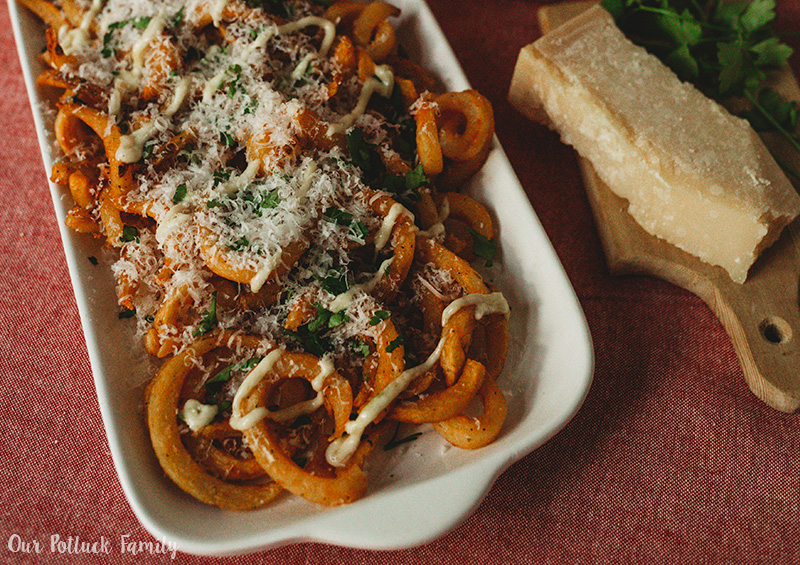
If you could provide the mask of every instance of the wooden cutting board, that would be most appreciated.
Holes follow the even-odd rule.
[[[599,179],[588,161],[581,159],[580,166],[610,271],[615,274],[644,274],[662,278],[691,292],[704,300],[720,320],[732,341],[749,387],[756,396],[775,409],[785,412],[794,412],[800,409],[800,271],[800,221],[796,221],[787,228],[776,243],[759,257],[744,284],[735,284],[721,268],[711,266],[666,242],[645,232],[627,212],[627,201],[615,195]],[[590,7],[593,2],[569,2],[543,7],[539,13],[539,21],[543,34]],[[775,88],[800,101],[800,89],[788,71]],[[771,147],[776,140],[765,140]]]

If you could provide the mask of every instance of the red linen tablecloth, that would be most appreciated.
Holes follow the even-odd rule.
[[[535,13],[543,3],[526,0],[428,0],[470,81],[494,103],[498,136],[576,290],[593,335],[596,357],[594,382],[584,406],[561,433],[502,474],[481,506],[456,530],[424,546],[403,551],[375,552],[301,543],[245,557],[207,559],[178,553],[174,563],[347,563],[370,564],[545,563],[800,563],[800,423],[795,415],[780,414],[759,402],[748,390],[729,340],[711,311],[697,297],[661,281],[644,277],[617,278],[609,276],[573,152],[546,130],[523,119],[505,100],[518,49],[540,36]],[[0,8],[0,319],[0,563],[167,563],[171,556],[121,554],[116,540],[153,541],[136,519],[123,494],[113,466],[97,402],[92,377],[9,22],[8,8]],[[50,553],[50,537],[110,540],[113,545],[109,557]],[[779,30],[800,30],[800,2],[778,0]],[[41,554],[24,553],[24,543],[39,540]],[[794,69],[800,71],[800,56],[793,57]],[[799,49],[797,36],[786,40]]]

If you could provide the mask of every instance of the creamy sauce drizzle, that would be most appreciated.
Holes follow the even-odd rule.
[[[278,422],[291,422],[301,415],[312,413],[323,405],[324,401],[323,386],[326,378],[334,372],[335,368],[332,360],[328,357],[324,357],[319,360],[319,365],[320,369],[318,374],[311,382],[312,389],[318,394],[313,398],[276,411],[268,411],[267,417]]]
[[[442,327],[446,325],[454,314],[463,308],[470,306],[475,306],[475,311],[474,316],[476,320],[482,319],[484,315],[495,314],[502,314],[507,317],[511,314],[507,301],[501,291],[488,294],[469,294],[453,301],[445,308],[442,314]]]
[[[391,207],[388,213],[384,218],[380,227],[376,234],[374,243],[376,251],[379,251],[385,247],[389,240],[396,222],[401,215],[405,215],[413,218],[413,214],[409,211],[400,203],[394,203]]]
[[[250,283],[251,292],[255,293],[259,292],[263,285],[280,262],[282,255],[282,251],[279,251],[265,258],[264,263],[261,267],[251,279],[249,285]]]
[[[78,27],[71,30],[67,24],[62,25],[57,32],[58,38],[58,42],[66,56],[71,55],[88,42],[90,36],[89,32],[92,22],[101,9],[104,0],[93,0],[89,10],[84,14]]]
[[[272,412],[264,407],[257,407],[245,415],[241,414],[241,403],[266,376],[273,368],[284,352],[282,349],[275,349],[260,361],[250,372],[237,390],[232,405],[232,415],[230,419],[230,424],[232,428],[242,431],[246,430],[265,418],[269,418],[281,422],[290,422],[302,415],[310,413],[322,406],[324,399],[323,387],[326,379],[336,370],[333,361],[328,357],[321,357],[318,362],[319,372],[311,382],[312,389],[317,393],[315,397],[286,408]]]
[[[449,217],[450,211],[449,201],[446,196],[442,202],[440,214],[436,222],[431,225],[427,230],[418,230],[418,235],[428,237],[435,238],[445,233],[444,221]]]
[[[138,161],[142,158],[145,144],[153,135],[157,129],[154,122],[149,122],[138,129],[131,134],[120,136],[119,145],[115,155],[116,159],[124,163],[134,163]]]
[[[192,431],[197,431],[205,427],[212,422],[218,411],[217,405],[206,405],[201,403],[195,399],[189,399],[185,403],[180,415]]]
[[[241,413],[241,403],[272,369],[283,353],[283,349],[278,348],[272,351],[268,354],[250,371],[245,379],[236,392],[232,404],[232,413],[229,423],[232,428],[241,431],[247,430],[255,424],[265,418],[269,411],[264,407],[259,406],[245,415]]]
[[[136,89],[140,86],[143,77],[144,57],[147,49],[155,38],[161,34],[166,24],[166,12],[163,7],[155,17],[151,19],[144,31],[134,44],[130,53],[133,65],[132,70],[121,72],[114,82],[114,87],[109,99],[109,115],[116,115],[120,110],[122,98],[125,92]],[[155,122],[150,122],[129,135],[120,135],[120,143],[115,155],[116,160],[126,163],[135,163],[142,158],[144,145],[156,131]]]
[[[345,434],[331,443],[326,451],[326,460],[333,466],[344,466],[356,449],[367,426],[384,410],[417,378],[426,372],[438,362],[448,333],[443,332],[436,347],[424,363],[404,371],[361,409],[356,419],[346,423]],[[470,294],[453,301],[444,311],[442,317],[443,328],[455,312],[465,307],[474,305],[476,309],[475,315],[476,319],[494,313],[509,314],[509,307],[501,292],[487,294]]]
[[[179,110],[186,98],[192,84],[192,78],[187,76],[180,79],[176,84],[172,99],[168,107],[163,111],[163,115],[167,117],[171,117]]]
[[[159,223],[155,234],[156,240],[159,244],[164,245],[170,234],[178,228],[185,224],[190,222],[192,218],[191,214],[185,212],[188,207],[182,203],[171,207]]]
[[[352,126],[358,117],[363,115],[370,100],[373,94],[377,93],[384,97],[390,97],[394,86],[394,76],[391,68],[387,65],[380,65],[375,67],[375,71],[374,76],[365,81],[354,109],[348,114],[342,117],[338,122],[330,124],[327,131],[328,138],[337,133],[342,133]]]
[[[394,259],[390,258],[383,261],[377,272],[371,279],[364,283],[353,285],[345,292],[336,296],[329,306],[330,311],[337,312],[343,310],[349,307],[354,300],[355,296],[358,292],[363,292],[368,293],[372,291],[379,282]]]
[[[225,8],[226,8],[229,0],[217,0],[212,7],[210,14],[212,18],[213,23],[215,27],[219,28]]]

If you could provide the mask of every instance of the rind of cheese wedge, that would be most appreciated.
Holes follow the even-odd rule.
[[[522,112],[558,131],[563,139],[591,162],[600,179],[615,193],[629,201],[629,214],[648,232],[713,265],[722,266],[736,283],[745,282],[749,269],[761,251],[777,239],[782,229],[800,213],[800,197],[762,142],[746,121],[736,117],[692,86],[683,82],[654,56],[627,40],[606,11],[597,5],[524,48],[519,55],[508,99]]]

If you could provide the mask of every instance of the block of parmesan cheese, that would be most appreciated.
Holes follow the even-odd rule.
[[[723,267],[734,281],[742,283],[759,253],[777,239],[782,229],[800,213],[800,197],[759,138],[746,121],[736,117],[688,83],[683,82],[657,58],[629,41],[615,24],[609,13],[597,5],[521,50],[508,98],[519,110],[557,130],[565,141],[591,162],[598,175],[612,191],[629,202],[629,214],[648,232],[709,263]]]

